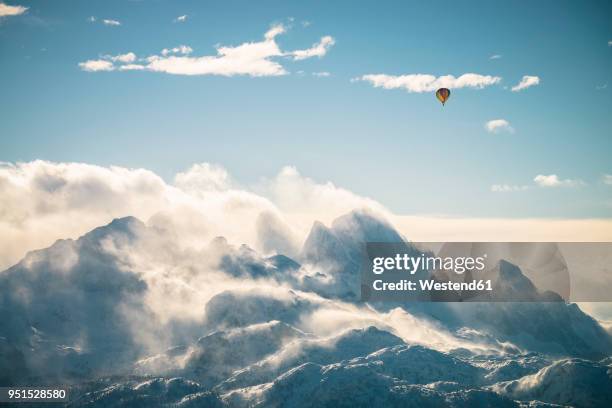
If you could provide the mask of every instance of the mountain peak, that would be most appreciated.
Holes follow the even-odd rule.
[[[539,298],[539,293],[537,288],[527,276],[525,276],[519,267],[505,260],[501,259],[492,272],[497,275],[494,285],[494,292],[498,295],[509,299],[518,301],[523,300],[535,300]]]
[[[339,217],[332,222],[332,231],[339,236],[354,239],[359,239],[363,242],[403,242],[404,240],[401,236],[390,223],[380,216],[368,210],[353,210],[347,214]]]
[[[125,216],[127,217],[116,218],[106,225],[94,229],[84,235],[79,239],[98,241],[112,234],[121,234],[126,236],[131,239],[134,238],[137,233],[147,228],[145,224],[137,218],[132,216]]]

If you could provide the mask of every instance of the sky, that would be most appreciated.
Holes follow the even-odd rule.
[[[147,169],[169,181],[196,163],[215,163],[245,187],[276,177],[286,165],[320,183],[329,181],[359,195],[375,199],[396,214],[465,217],[580,219],[612,217],[612,4],[608,1],[469,2],[439,1],[304,1],[45,1],[1,0],[0,10],[0,161],[12,163],[40,160]],[[435,88],[450,87],[452,95],[444,107],[435,99]]]

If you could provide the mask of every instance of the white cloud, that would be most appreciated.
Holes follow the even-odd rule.
[[[329,224],[333,219],[354,209],[365,208],[379,214],[398,226],[399,231],[417,241],[435,241],[456,240],[473,241],[486,240],[511,241],[528,231],[545,241],[555,237],[576,237],[576,233],[585,240],[596,239],[605,241],[612,239],[610,221],[590,220],[485,219],[411,216],[394,215],[378,202],[327,182],[319,182],[302,175],[293,167],[285,167],[276,176],[249,187],[240,187],[223,167],[206,163],[198,164],[178,174],[170,184],[151,171],[112,166],[106,167],[80,163],[57,163],[38,160],[26,163],[0,163],[0,237],[10,237],[0,248],[0,271],[22,258],[26,251],[48,246],[58,239],[74,238],[117,217],[132,215],[181,237],[181,244],[197,248],[220,234],[235,244],[245,243],[257,249],[262,245],[257,223],[263,213],[270,214],[289,231],[288,236],[299,244],[306,237],[315,219]],[[528,187],[499,185],[494,191],[519,191]]]
[[[185,56],[156,56],[150,57],[147,69],[152,71],[178,75],[219,75],[223,76],[246,75],[255,77],[266,76],[278,76],[288,74],[284,67],[270,58],[283,55],[273,38],[261,42],[253,43],[245,43],[236,47],[219,47],[217,51],[218,55],[214,56],[191,57]]]
[[[494,54],[489,57],[490,60],[501,59],[502,57],[502,55],[498,54]]]
[[[536,176],[533,180],[538,186],[543,187],[563,187],[561,186],[570,187],[584,185],[584,182],[580,180],[566,179],[560,179],[556,174],[546,175],[541,174]]]
[[[380,214],[390,214],[382,205],[373,200],[356,195],[329,182],[320,183],[301,175],[295,168],[285,167],[275,178],[264,180],[251,187],[239,187],[224,168],[206,163],[197,164],[185,171],[177,174],[172,183],[168,183],[151,171],[112,166],[107,167],[78,163],[57,163],[38,160],[26,163],[0,163],[0,236],[12,238],[0,247],[0,270],[19,260],[26,251],[50,245],[57,239],[76,237],[117,217],[132,215],[153,225],[169,228],[192,242],[195,247],[220,235],[235,243],[246,243],[255,248],[261,248],[262,243],[257,221],[261,214],[270,214],[289,231],[296,240],[304,239],[315,219],[326,223],[355,208],[367,208]]]
[[[330,73],[326,71],[321,71],[323,72],[313,72],[312,75],[316,77],[328,77],[332,75]]]
[[[328,51],[335,43],[334,37],[329,36],[325,36],[317,43],[313,44],[311,48],[300,50],[293,51],[292,54],[295,60],[303,60],[308,58],[317,57],[321,58],[326,55]]]
[[[284,25],[280,24],[275,24],[266,32],[264,36],[266,40],[274,40],[276,36],[283,34],[287,31]]]
[[[488,132],[493,133],[498,133],[503,132],[514,133],[514,129],[507,120],[503,119],[496,119],[488,121],[485,125],[485,128]]]
[[[192,56],[193,48],[183,45],[173,48],[164,48],[159,55],[154,55],[130,61],[117,60],[110,56],[104,56],[99,60],[90,60],[78,65],[83,69],[94,71],[111,71],[116,69],[120,71],[135,70],[144,70],[179,75],[218,75],[225,76],[246,75],[254,77],[287,75],[288,71],[276,59],[285,56],[291,56],[295,59],[300,59],[324,55],[333,43],[332,37],[323,37],[322,41],[309,50],[303,50],[283,52],[276,42],[276,37],[286,32],[286,27],[281,24],[272,26],[264,35],[264,40],[257,42],[249,42],[236,46],[217,46],[217,55],[207,56]],[[104,60],[118,64],[103,63]],[[121,55],[134,55],[133,52]],[[120,65],[122,63],[130,65]]]
[[[608,46],[612,46],[612,40],[609,40],[608,42]]]
[[[536,187],[546,188],[563,187],[574,187],[583,186],[587,183],[579,179],[560,179],[556,174],[546,175],[539,174],[533,178]],[[526,185],[495,184],[491,186],[491,191],[505,193],[528,190],[533,187]],[[606,183],[606,177],[609,177],[609,184],[612,184],[612,176],[604,175],[603,181]]]
[[[500,192],[504,193],[509,192],[514,192],[527,190],[530,187],[523,185],[517,185],[499,184],[495,184],[491,186],[491,191],[494,192]]]
[[[116,55],[103,55],[100,59],[94,60],[89,60],[78,64],[81,69],[88,72],[109,71],[113,71],[117,69],[121,71],[137,70],[141,70],[145,68],[143,65],[135,64],[137,57],[134,53],[130,52],[129,53]],[[116,65],[113,63],[118,63],[121,65]]]
[[[121,24],[119,21],[111,19],[103,19],[102,21],[104,25],[111,26],[120,26]]]
[[[200,192],[221,191],[229,190],[232,187],[233,183],[229,174],[225,169],[219,166],[208,163],[194,164],[188,171],[178,173],[175,177],[175,185],[184,191],[196,195]]]
[[[165,48],[161,51],[161,55],[163,56],[167,56],[171,54],[179,54],[186,55],[190,54],[194,51],[191,47],[184,45],[180,45],[180,46],[172,48],[171,49]]]
[[[106,71],[110,71],[114,70],[114,66],[112,62],[107,60],[99,59],[97,60],[89,60],[78,64],[81,69],[85,71],[91,72]]]
[[[525,75],[518,84],[510,89],[514,92],[520,91],[539,84],[541,79],[537,76],[531,76]]]
[[[104,56],[104,58],[114,62],[129,63],[136,61],[136,56],[134,53],[130,52],[129,53],[116,55],[117,56],[109,56],[111,55]]]
[[[93,16],[88,17],[87,20],[90,23],[95,23],[99,21],[103,24],[107,26],[120,26],[122,25],[120,21],[112,19],[104,19],[98,20],[98,18],[97,17],[92,15]]]
[[[28,7],[17,5],[14,6],[5,4],[6,3],[0,3],[0,18],[5,17],[11,16],[15,16],[23,14],[28,10]]]
[[[118,68],[119,71],[137,71],[144,70],[146,67],[144,65],[136,64],[126,64],[124,65],[120,65]]]
[[[554,174],[546,176],[547,175],[538,175],[534,178],[534,182],[538,185],[542,187],[554,187],[559,186],[562,184],[557,175]]]
[[[607,185],[612,185],[612,175],[608,174],[604,174],[602,178],[603,183]]]
[[[457,78],[452,75],[448,75],[437,77],[427,74],[412,74],[396,76],[383,74],[368,74],[356,79],[369,82],[375,87],[381,87],[385,89],[403,89],[409,92],[421,93],[424,92],[432,92],[442,87],[453,89],[466,88],[472,88],[479,89],[499,83],[501,79],[500,77],[470,73],[466,73]]]
[[[180,23],[187,21],[188,17],[189,16],[185,14],[177,17],[172,21]]]
[[[296,168],[291,166],[285,166],[274,179],[264,182],[260,188],[262,193],[273,201],[283,212],[294,212],[302,214],[316,214],[317,219],[326,222],[330,221],[334,218],[324,213],[337,214],[344,214],[355,208],[368,208],[386,216],[391,213],[375,200],[357,195],[348,190],[335,186],[332,182],[319,183],[309,178],[302,176]]]

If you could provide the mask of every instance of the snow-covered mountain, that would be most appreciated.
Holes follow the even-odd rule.
[[[334,220],[330,228],[319,222],[315,222],[305,242],[300,255],[300,261],[312,271],[304,280],[305,288],[327,296],[336,297],[352,301],[359,301],[361,292],[360,281],[361,266],[365,255],[364,251],[366,242],[392,243],[405,245],[407,253],[413,250],[415,255],[420,254],[406,242],[404,238],[387,222],[368,212],[360,211],[354,211]]]
[[[603,362],[599,362],[577,359],[563,359],[543,368],[536,373],[514,380],[494,384],[489,388],[500,394],[522,400],[531,400],[536,399],[544,402],[567,405],[586,407],[608,406],[612,405],[612,366]]]
[[[136,234],[146,230],[146,226],[134,218],[123,218],[94,230],[77,240],[60,240],[47,249],[31,252],[19,263],[0,274],[0,337],[10,357],[3,356],[7,361],[7,366],[0,367],[0,372],[13,374],[8,383],[28,383],[29,378],[40,380],[60,378],[75,379],[113,373],[120,370],[137,356],[140,346],[136,344],[131,327],[133,323],[120,311],[123,306],[145,319],[150,313],[143,302],[143,296],[147,289],[146,284],[136,275],[123,272],[117,265],[117,259],[105,250],[104,245],[112,235],[118,242],[128,243],[136,238]]]
[[[409,246],[390,224],[367,212],[354,211],[334,221],[330,228],[316,222],[296,260],[287,254],[261,255],[252,248],[217,238],[198,247],[183,247],[163,229],[149,227],[133,217],[118,219],[75,240],[62,240],[47,248],[29,253],[20,263],[0,273],[0,385],[71,384],[73,397],[70,406],[232,406],[293,407],[326,406],[510,407],[561,404],[580,406],[610,406],[610,360],[601,360],[612,355],[612,339],[597,322],[574,305],[563,302],[366,304],[359,302],[360,266],[364,242],[394,242]],[[494,272],[496,283],[506,291],[518,290],[537,301],[542,295],[517,266],[502,261]]]

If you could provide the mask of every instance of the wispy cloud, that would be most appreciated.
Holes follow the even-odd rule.
[[[281,50],[276,41],[276,37],[285,33],[287,29],[284,25],[278,24],[272,26],[264,35],[264,39],[257,42],[247,42],[237,46],[217,46],[217,55],[207,56],[192,56],[193,49],[185,44],[172,48],[164,48],[159,55],[153,55],[142,58],[136,58],[135,54],[131,52],[122,55],[130,55],[130,60],[123,60],[116,56],[103,56],[99,59],[86,61],[79,64],[81,69],[92,72],[97,71],[123,71],[144,70],[179,75],[218,75],[225,76],[246,75],[255,77],[287,75],[288,71],[277,59],[283,57],[292,57],[295,61],[317,56],[322,58],[333,44],[333,38],[329,36],[324,37],[310,49],[285,52]]]
[[[93,16],[88,17],[87,20],[88,22],[93,24],[98,22],[104,25],[109,26],[120,26],[122,25],[120,21],[112,19],[99,19],[95,16],[91,15]]]
[[[518,84],[510,89],[514,92],[520,91],[539,84],[541,79],[537,76],[533,76],[525,75]]]
[[[452,75],[448,75],[437,77],[433,75],[425,74],[411,74],[398,76],[383,74],[367,74],[353,80],[359,80],[369,82],[375,87],[380,87],[386,89],[403,89],[409,92],[418,93],[435,91],[439,88],[444,87],[453,89],[468,88],[481,89],[485,87],[497,84],[501,81],[501,77],[471,73],[466,73],[456,78]]]
[[[173,54],[178,54],[187,55],[191,54],[194,50],[190,47],[185,45],[180,45],[180,46],[168,49],[169,48],[164,48],[161,52],[162,57],[163,56],[167,56]]]
[[[330,72],[322,71],[324,72],[313,72],[312,75],[316,77],[329,77],[331,75]]]
[[[612,46],[612,40],[609,40],[608,42],[608,46]]]
[[[136,60],[136,56],[134,53],[130,52],[129,53],[116,55],[117,56],[109,56],[111,55],[104,56],[104,58],[114,62],[128,63],[132,63]]]
[[[4,3],[0,2],[0,18],[5,17],[11,16],[15,16],[23,14],[28,10],[28,7],[17,5],[11,6],[13,5],[8,5]]]
[[[117,69],[120,71],[138,71],[143,70],[146,68],[142,65],[138,64],[123,64],[125,65],[120,65]]]
[[[501,132],[514,133],[514,129],[507,120],[503,119],[497,119],[486,122],[485,127],[486,130],[491,133],[499,133]]]
[[[122,23],[117,20],[111,19],[103,19],[102,21],[104,25],[111,26],[120,26],[121,24]]]
[[[514,192],[527,190],[530,187],[526,185],[517,185],[499,184],[495,184],[491,186],[491,191],[494,192],[500,192],[505,193],[510,192]]]
[[[492,55],[488,58],[491,60],[501,59],[502,57],[503,56],[499,54],[496,54]]]
[[[144,69],[143,65],[135,64],[137,57],[134,53],[130,52],[129,53],[116,55],[103,55],[100,59],[87,61],[79,63],[79,66],[82,70],[90,72],[107,71],[113,71],[116,69],[123,71]],[[115,63],[122,64],[117,66],[116,67]]]
[[[173,21],[177,23],[182,23],[187,21],[188,17],[188,15],[186,14],[184,15],[183,15],[176,17]]]
[[[79,63],[79,67],[83,70],[88,72],[109,71],[114,70],[114,66],[112,62],[107,60],[87,60],[87,61]]]
[[[320,58],[326,55],[328,51],[335,43],[334,37],[329,36],[325,36],[317,43],[313,44],[310,48],[302,50],[297,50],[292,52],[293,58],[296,60],[301,60],[314,57],[318,57]]]
[[[607,185],[612,185],[612,175],[610,174],[604,174],[602,178],[603,183]]]
[[[577,179],[561,179],[555,174],[545,175],[539,174],[532,180],[540,187],[573,187],[582,185],[586,184],[582,181]]]
[[[528,190],[532,188],[546,188],[569,187],[578,187],[586,185],[586,183],[579,179],[561,179],[555,174],[545,175],[539,174],[533,178],[534,185],[521,185],[499,184],[495,184],[490,187],[491,191],[494,192],[508,193]],[[612,184],[612,175],[603,175],[603,182],[607,184]],[[605,178],[609,176],[609,180]]]
[[[601,85],[596,85],[596,90],[602,90],[607,89],[608,85],[607,81],[606,83],[605,83]]]

